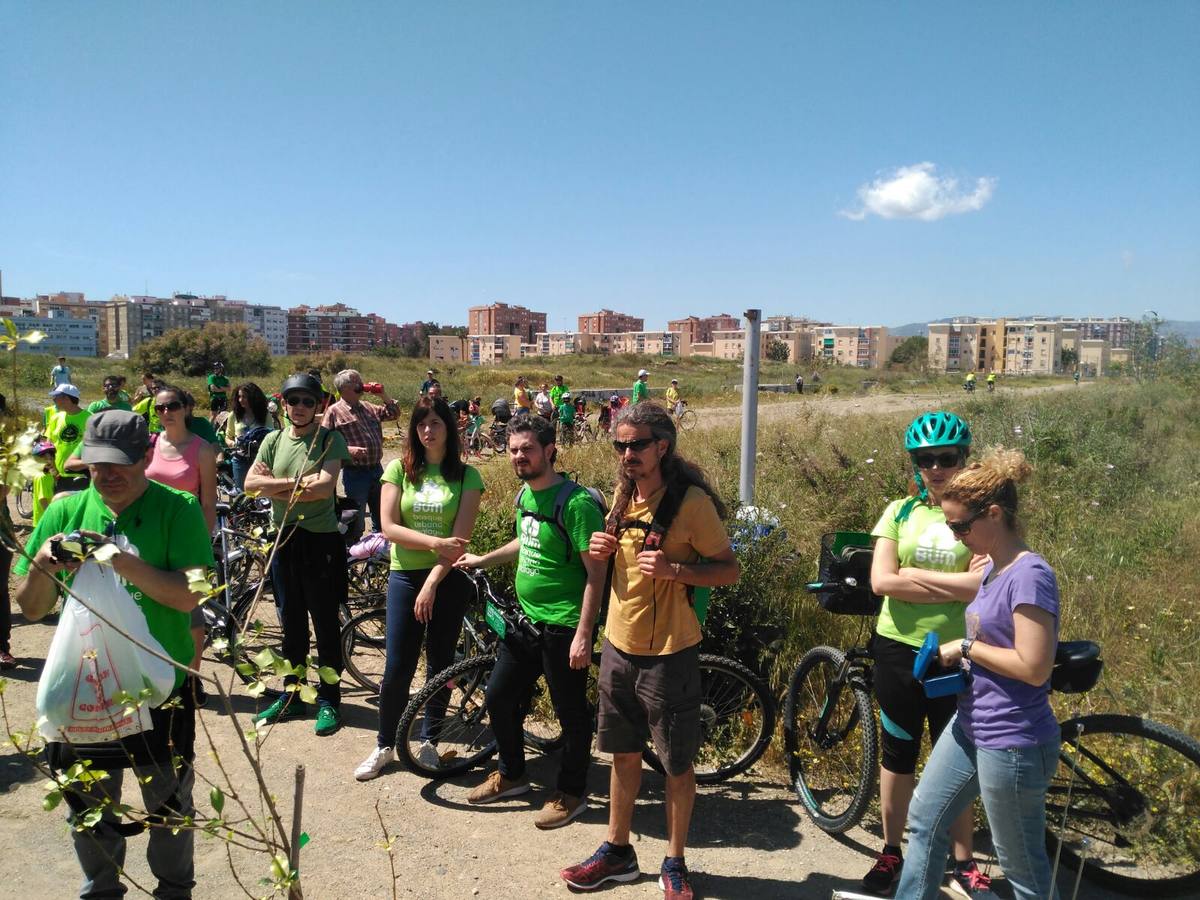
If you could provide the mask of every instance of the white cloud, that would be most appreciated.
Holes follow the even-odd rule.
[[[978,211],[991,199],[997,179],[990,177],[981,177],[975,181],[973,191],[960,188],[958,179],[952,176],[938,176],[935,164],[927,161],[911,166],[901,167],[860,187],[857,192],[861,206],[857,209],[841,211],[840,215],[851,220],[860,221],[873,214],[886,219],[917,219],[923,221],[934,221],[949,215]]]

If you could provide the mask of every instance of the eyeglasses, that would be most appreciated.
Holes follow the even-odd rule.
[[[931,469],[936,465],[943,469],[961,466],[962,460],[961,451],[955,451],[936,453],[915,453],[912,457],[918,468]]]
[[[968,534],[971,530],[974,522],[986,514],[987,510],[986,508],[977,511],[966,519],[962,521],[955,521],[947,520],[946,525],[956,536],[962,537]]]
[[[154,410],[158,413],[180,411],[184,405],[179,399],[165,403],[154,405]]]
[[[317,404],[317,400],[311,396],[305,395],[292,395],[285,398],[285,403],[290,406],[302,406],[308,408],[315,408]]]
[[[642,451],[655,442],[655,438],[651,437],[625,442],[617,440],[612,441],[614,449],[617,453],[624,453],[628,450],[632,450],[636,452]]]

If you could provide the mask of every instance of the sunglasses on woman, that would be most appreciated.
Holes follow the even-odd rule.
[[[968,534],[971,530],[974,522],[986,514],[987,509],[980,509],[964,520],[958,521],[947,520],[945,525],[958,537],[962,537]]]
[[[315,398],[307,395],[293,395],[285,398],[285,403],[291,406],[302,406],[308,408],[315,408],[317,402]]]
[[[625,442],[617,440],[612,441],[614,449],[617,453],[623,453],[629,450],[640,452],[652,444],[656,440],[652,437]]]
[[[173,412],[181,410],[185,404],[178,400],[174,400],[166,403],[156,404],[154,406],[154,410],[160,414],[166,412]]]
[[[931,469],[935,464],[940,468],[945,469],[959,466],[962,462],[961,452],[956,451],[936,453],[925,452],[913,454],[913,459],[918,468]]]

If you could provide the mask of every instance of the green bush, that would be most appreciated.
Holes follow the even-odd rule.
[[[245,325],[214,324],[198,330],[175,329],[139,345],[134,358],[135,367],[157,373],[176,373],[187,376],[199,376],[211,370],[212,364],[219,361],[224,363],[227,373],[238,376],[266,374],[271,371],[272,362],[268,345]]]

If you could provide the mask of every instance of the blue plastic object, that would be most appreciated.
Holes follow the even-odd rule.
[[[937,698],[960,693],[967,689],[968,681],[966,673],[961,669],[948,674],[928,676],[930,669],[935,666],[938,658],[938,651],[941,643],[937,633],[929,632],[914,660],[913,671],[914,678],[922,683],[926,696],[930,698]]]

